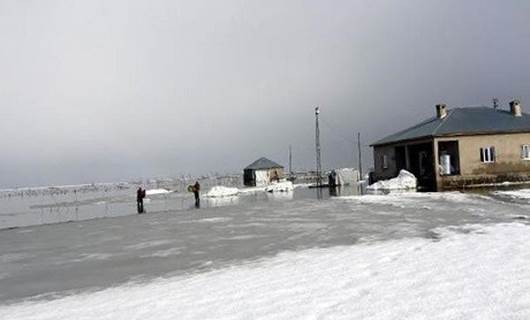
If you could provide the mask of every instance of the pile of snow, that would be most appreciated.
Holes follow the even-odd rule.
[[[162,194],[166,194],[170,193],[170,191],[165,189],[149,189],[151,190],[146,190],[146,194],[147,196],[152,195]]]
[[[267,187],[247,187],[239,189],[239,193],[242,194],[255,194],[265,192],[265,188]]]
[[[298,184],[294,184],[293,186],[295,189],[302,188],[308,188],[313,185],[315,184],[309,183],[296,183]]]
[[[334,170],[336,174],[336,184],[341,186],[350,185],[355,185],[359,179],[359,172],[356,170],[352,168],[340,168]]]
[[[237,188],[233,188],[221,186],[214,186],[206,195],[206,197],[216,198],[217,197],[230,197],[235,196],[239,194],[239,189]]]
[[[285,182],[281,182],[275,183],[266,187],[265,190],[267,192],[292,192],[294,189],[293,183],[290,181],[283,181]]]
[[[342,247],[315,249],[296,252],[284,252],[272,258],[204,273],[157,280],[149,283],[131,284],[99,291],[75,294],[54,300],[27,301],[0,306],[0,319],[38,320],[51,319],[263,319],[524,319],[530,319],[530,268],[528,268],[530,235],[528,226],[514,223],[485,226],[468,226],[464,229],[455,228],[434,229],[441,239],[437,241],[419,238],[413,238]]]
[[[376,191],[377,190],[407,190],[416,189],[417,185],[417,180],[415,176],[411,173],[405,170],[401,170],[398,176],[395,178],[387,180],[382,180],[375,183],[367,187],[368,190]]]
[[[251,187],[243,188],[239,190],[240,194],[253,194],[265,192],[289,192],[297,188],[307,188],[313,184],[309,183],[299,184],[294,184],[290,181],[286,181],[263,187]]]

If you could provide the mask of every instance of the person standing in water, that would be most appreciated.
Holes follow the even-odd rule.
[[[142,189],[140,186],[137,191],[137,209],[139,214],[143,213],[144,211],[143,200],[145,197],[145,190],[142,190]]]
[[[197,182],[193,185],[192,190],[194,194],[195,200],[195,204],[196,208],[199,208],[200,206],[200,185],[198,181],[195,181]]]

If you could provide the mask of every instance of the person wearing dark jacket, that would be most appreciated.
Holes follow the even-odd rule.
[[[139,187],[137,191],[137,209],[139,214],[140,214],[144,212],[143,199],[144,199],[146,195],[146,191]]]
[[[200,206],[200,185],[198,181],[195,181],[197,182],[193,185],[192,190],[194,194],[195,200],[195,205],[198,209]]]

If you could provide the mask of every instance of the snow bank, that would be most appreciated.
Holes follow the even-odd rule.
[[[361,204],[371,205],[376,204],[395,206],[400,208],[423,209],[437,204],[434,203],[438,201],[438,205],[447,205],[451,206],[467,204],[468,205],[477,205],[479,208],[487,205],[487,201],[493,200],[489,197],[482,195],[470,193],[464,193],[456,191],[452,192],[422,192],[422,193],[406,191],[397,191],[386,194],[374,194],[345,196],[334,199],[352,201]]]
[[[270,191],[268,190],[274,187],[274,185],[263,187],[251,187],[243,188],[239,190],[240,194],[254,194],[264,192],[284,191],[285,192],[291,191],[298,188],[307,188],[313,184],[308,183],[302,184],[294,184],[290,181],[286,181],[287,182],[285,182],[287,184],[276,187],[279,189],[284,189],[282,190],[274,190]],[[290,183],[292,187],[292,188],[286,185]],[[280,184],[285,183],[283,182],[278,183]]]
[[[530,189],[521,189],[519,190],[497,191],[493,192],[493,194],[510,197],[510,198],[517,199],[530,199]]]
[[[214,197],[210,197],[205,199],[207,202],[208,206],[213,207],[221,207],[226,206],[235,205],[239,204],[240,197],[236,195],[237,196],[232,196]]]
[[[294,189],[293,183],[290,181],[283,181],[285,182],[281,182],[275,183],[266,187],[265,190],[267,192],[292,192]]]
[[[411,173],[405,170],[401,170],[398,176],[395,178],[387,180],[382,180],[375,183],[367,187],[368,190],[407,190],[416,189],[417,185],[417,180],[415,176]]]
[[[265,192],[265,187],[247,187],[239,189],[239,193],[242,194],[253,194]]]
[[[206,197],[213,197],[211,198],[220,197],[228,197],[235,196],[239,194],[239,189],[237,188],[233,188],[221,186],[214,186],[206,195]]]
[[[170,191],[165,189],[152,189],[150,190],[146,190],[146,195],[153,195],[162,194],[166,194],[170,193]]]
[[[32,301],[0,306],[0,319],[40,320],[49,319],[260,319],[507,319],[530,319],[530,268],[528,268],[530,235],[528,226],[514,223],[486,226],[472,226],[434,230],[441,239],[437,241],[420,238],[402,239],[371,244],[283,253],[269,259],[200,274],[158,280],[147,284],[134,284],[93,292],[77,294],[50,301]]]
[[[337,175],[336,181],[337,185],[355,185],[359,179],[359,172],[356,170],[352,168],[341,168],[339,169],[335,169],[336,177]]]

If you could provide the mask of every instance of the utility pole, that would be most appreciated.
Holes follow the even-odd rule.
[[[319,107],[316,107],[315,110],[316,125],[315,130],[315,135],[316,157],[316,168],[317,182],[317,186],[320,187],[322,186],[322,178],[321,171],[322,173],[321,158],[321,150],[320,141],[319,120]]]
[[[357,139],[358,157],[358,161],[360,180],[363,180],[362,161],[362,152],[361,145],[360,132],[358,132],[357,135]]]
[[[289,174],[291,177],[292,173],[292,147],[293,146],[289,145]]]

